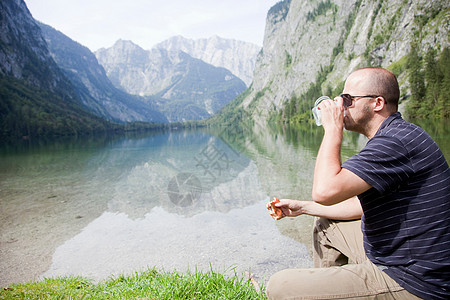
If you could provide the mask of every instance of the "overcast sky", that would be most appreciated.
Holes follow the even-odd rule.
[[[130,40],[145,49],[150,49],[156,44],[176,35],[181,35],[190,39],[206,38],[216,35],[225,38],[230,38],[254,43],[262,47],[266,16],[269,9],[280,0],[24,0],[35,19],[53,27],[93,51],[103,47],[110,47],[119,39]]]

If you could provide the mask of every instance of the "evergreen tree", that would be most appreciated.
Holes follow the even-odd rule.
[[[435,116],[438,111],[438,99],[440,91],[440,84],[441,80],[440,71],[437,67],[436,56],[436,50],[432,48],[429,48],[425,56],[425,81],[426,85],[424,102],[421,106],[425,116]]]
[[[440,92],[438,99],[438,105],[437,105],[439,113],[439,118],[450,118],[450,93],[449,95],[450,88],[450,52],[449,48],[446,48],[441,52],[437,66],[440,71],[441,76],[441,80],[439,88]]]
[[[422,59],[419,53],[417,44],[414,41],[411,45],[411,50],[409,54],[407,63],[409,72],[409,79],[411,94],[411,98],[407,108],[407,112],[414,114],[418,113],[421,114],[420,110],[421,104],[425,96],[425,92],[424,77],[422,70]]]

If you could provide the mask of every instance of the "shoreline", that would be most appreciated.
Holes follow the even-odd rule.
[[[5,271],[0,276],[0,287],[6,287],[12,284],[40,281],[45,278],[54,278],[74,275],[88,278],[97,282],[106,280],[110,278],[140,272],[150,268],[156,268],[169,272],[173,271],[186,272],[194,270],[207,271],[213,266],[214,271],[222,272],[231,268],[240,273],[247,271],[252,274],[257,281],[262,284],[274,273],[279,270],[291,267],[309,267],[313,264],[310,257],[311,247],[312,218],[305,216],[277,221],[273,221],[262,206],[262,218],[267,217],[266,221],[256,218],[247,233],[243,235],[244,241],[230,235],[219,237],[218,241],[207,240],[211,238],[199,229],[211,227],[210,219],[215,213],[206,219],[200,215],[191,219],[197,226],[186,229],[186,234],[194,229],[199,240],[193,240],[190,245],[183,244],[187,241],[178,241],[169,239],[158,248],[142,242],[135,248],[122,247],[119,252],[108,254],[103,262],[99,262],[103,257],[96,257],[92,258],[94,264],[100,263],[92,268],[87,254],[82,253],[82,244],[95,245],[90,242],[88,237],[94,233],[102,230],[103,226],[94,226],[91,231],[86,226],[71,239],[62,242],[53,235],[53,240],[31,239],[32,232],[27,236],[10,243],[8,249],[2,248],[2,267]],[[279,231],[282,235],[269,243],[256,238],[264,233],[258,229],[265,226],[256,224],[261,221],[276,225],[266,234],[276,237],[275,231]],[[134,222],[127,219],[125,214],[118,214],[108,213],[103,218],[116,218],[122,216],[122,221],[117,221],[117,230],[111,228],[116,235],[121,236],[119,228],[126,227],[123,222]],[[169,223],[174,223],[174,229],[183,226],[174,219],[170,220],[171,214],[165,213],[161,210],[157,210],[151,216],[152,221],[157,214],[163,220],[169,219]],[[144,219],[131,227],[124,234],[133,241],[134,228],[149,231]],[[224,224],[225,228],[249,213],[245,212],[238,213],[234,212]],[[171,246],[173,250],[168,249],[155,258],[154,263],[149,262],[146,252],[159,252]],[[290,251],[284,255],[282,249],[286,247],[292,249],[292,243],[298,243],[297,253]],[[102,253],[108,246],[103,241],[99,241],[100,248],[94,250]],[[77,254],[71,251],[81,252],[80,257],[87,261],[80,262],[70,256]],[[101,222],[101,217],[90,223],[104,224],[109,227],[111,222]],[[123,257],[125,264],[116,264],[118,257]],[[275,253],[275,260],[266,256],[270,253]],[[152,238],[159,241],[164,237],[157,235]],[[188,255],[178,252],[180,249],[184,249]],[[236,255],[242,256],[242,260],[236,260]],[[169,264],[165,256],[172,257]],[[222,231],[220,227],[213,230],[218,232]],[[61,246],[44,247],[51,245],[57,245],[59,242]],[[193,262],[196,264],[182,263],[183,261]],[[119,244],[116,240],[111,244]],[[96,268],[103,265],[102,270]],[[99,238],[94,235],[91,239]],[[204,252],[197,252],[200,248]],[[10,255],[5,254],[7,249]],[[213,255],[224,256],[219,258]],[[57,258],[62,253],[63,257]],[[256,208],[262,205],[256,204]],[[3,260],[5,256],[10,258]]]

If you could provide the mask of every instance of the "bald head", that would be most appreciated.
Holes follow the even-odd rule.
[[[388,106],[390,111],[396,111],[398,107],[398,103],[400,94],[398,83],[395,75],[391,72],[385,69],[381,68],[371,68],[365,68],[359,69],[350,74],[347,80],[353,80],[354,82],[358,82],[359,87],[364,90],[366,95],[378,95],[383,97]]]

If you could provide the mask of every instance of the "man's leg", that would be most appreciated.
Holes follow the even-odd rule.
[[[315,268],[307,269],[289,269],[277,273],[270,278],[267,287],[267,294],[270,299],[350,299],[354,298],[363,299],[419,299],[402,288],[397,283],[368,260],[364,252],[362,238],[361,225],[360,221],[335,221],[322,218],[316,218],[313,239]]]
[[[402,288],[392,279],[368,260],[360,264],[350,264],[337,267],[321,268],[299,269],[289,269],[281,271],[273,275],[269,280],[266,291],[269,299],[367,299],[402,299],[409,300],[420,299]]]
[[[316,218],[313,233],[313,254],[314,266],[317,268],[321,268],[335,266],[340,266],[349,263],[361,263],[367,259],[363,246],[363,239],[360,220],[348,221],[335,221],[324,218]]]

